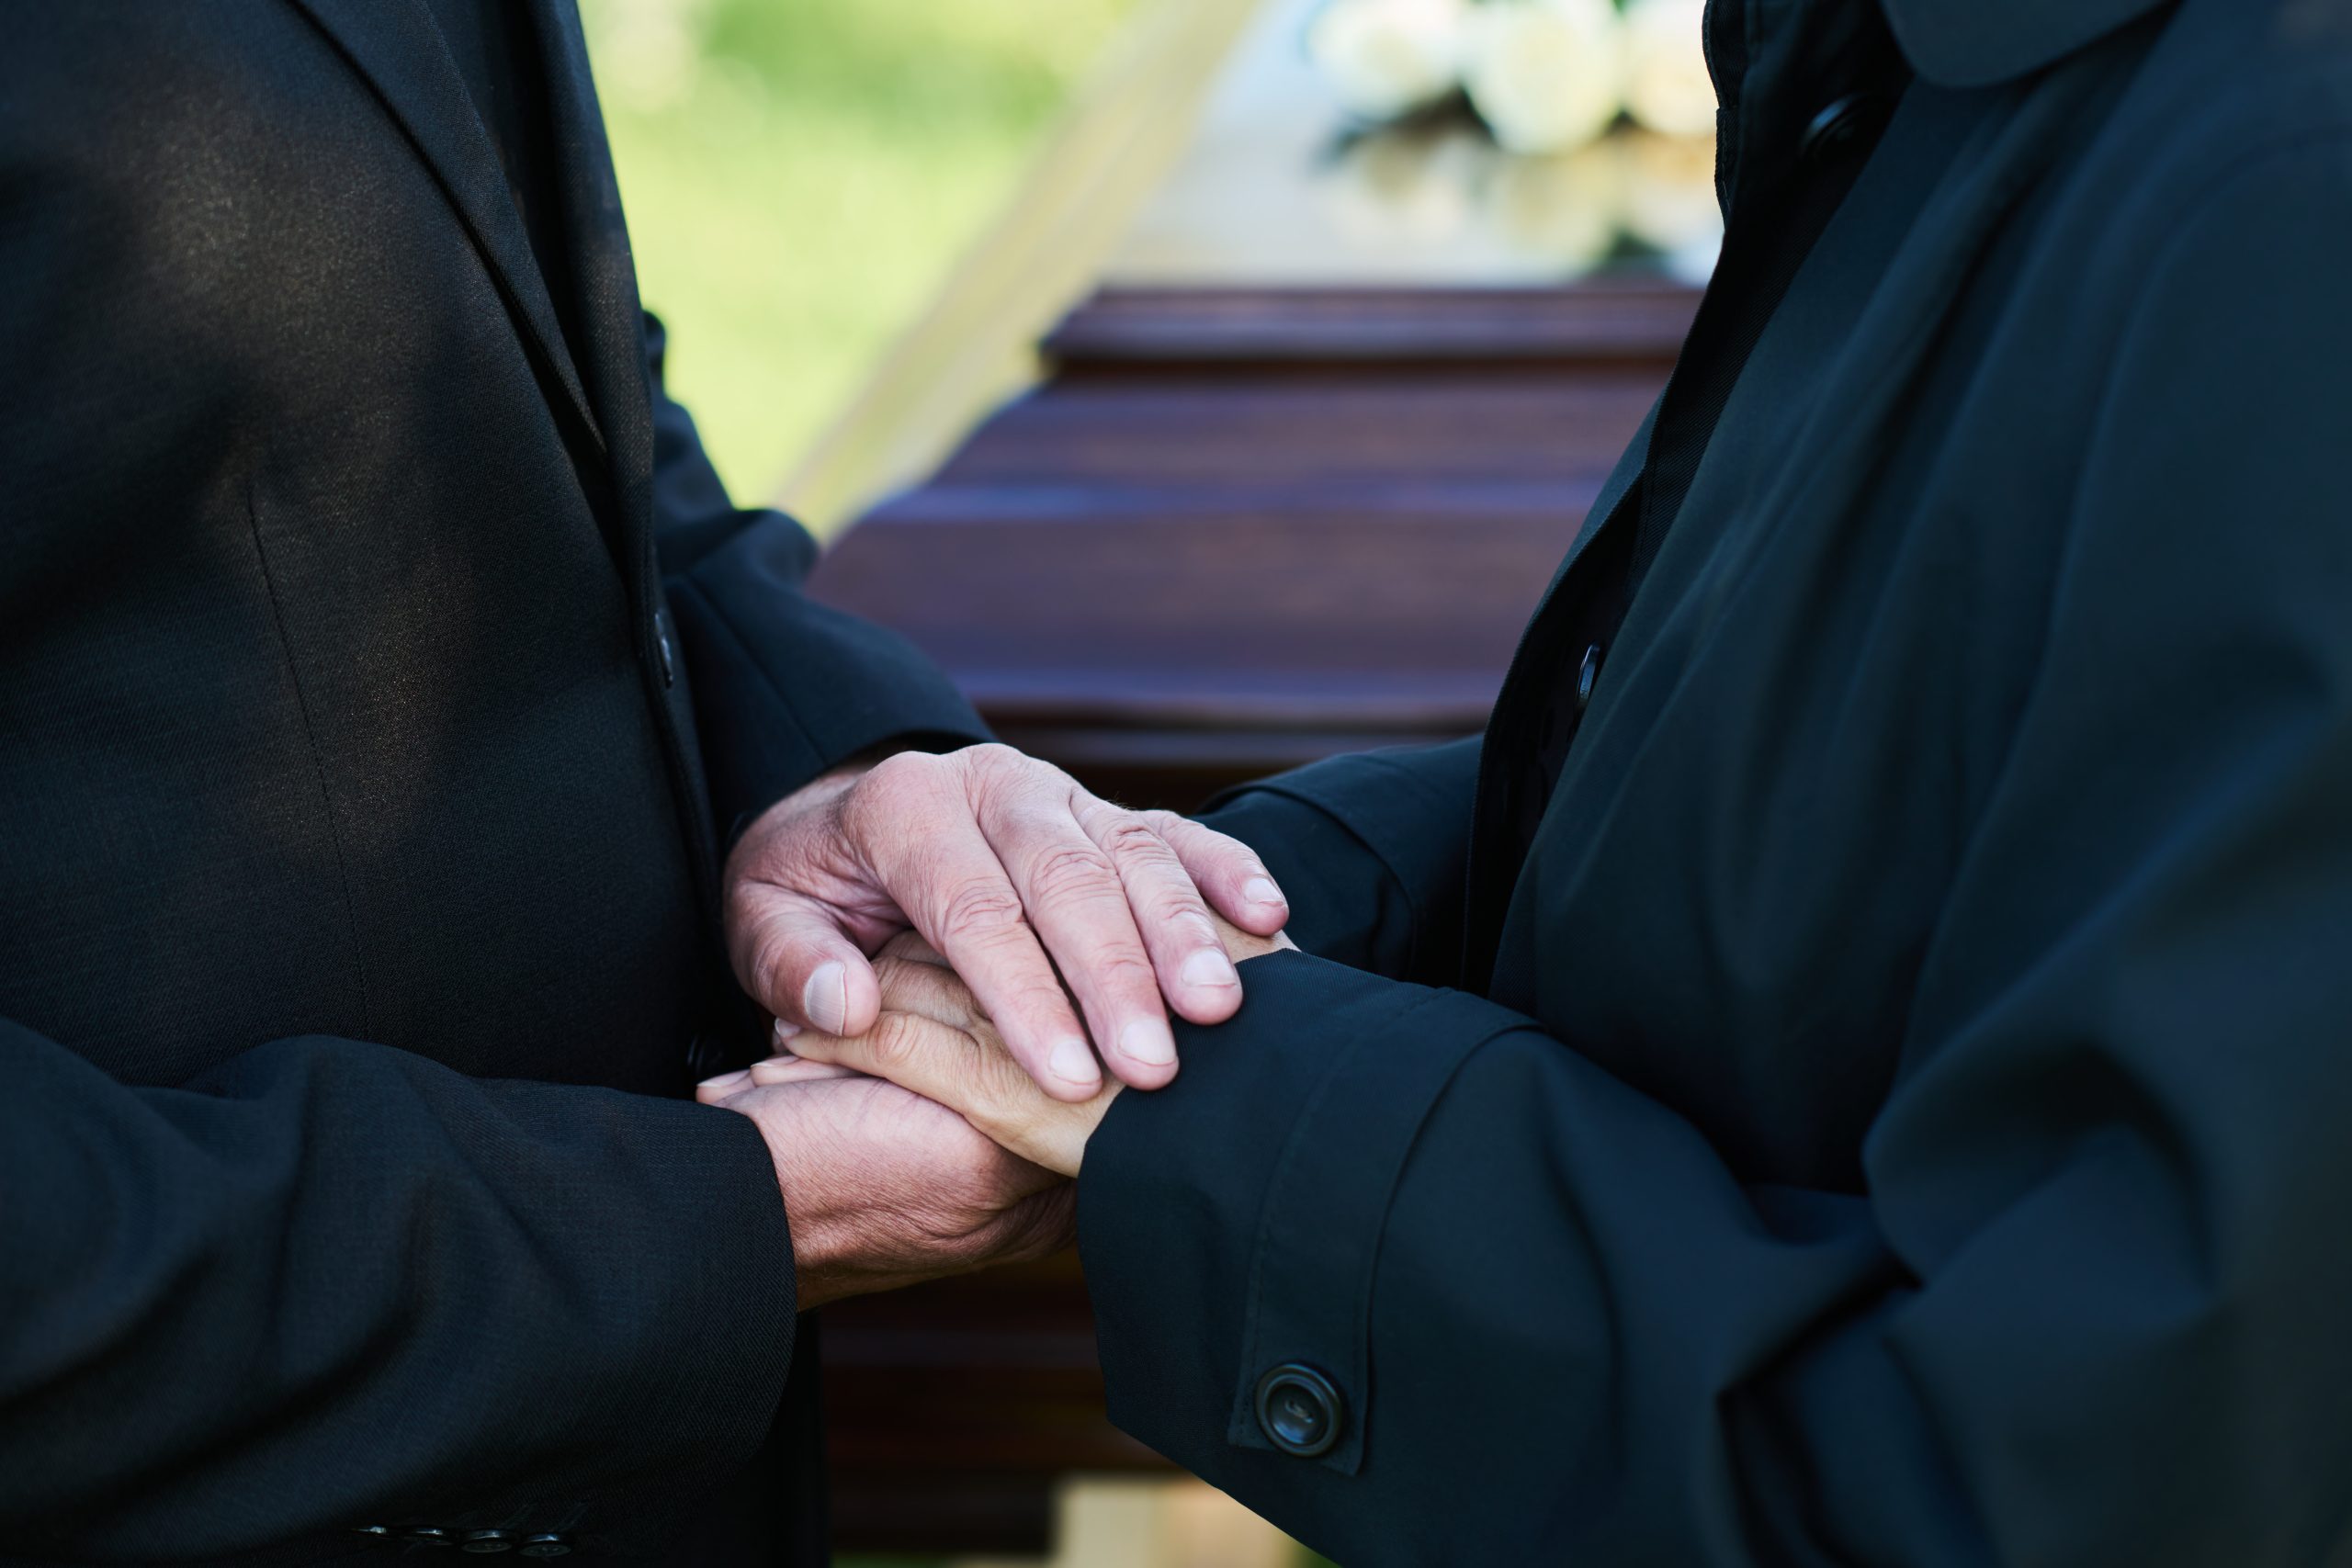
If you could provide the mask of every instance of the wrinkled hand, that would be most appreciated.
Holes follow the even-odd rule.
[[[910,936],[889,943],[878,962],[882,1010],[876,1028],[856,1039],[805,1032],[793,1040],[791,1052],[750,1068],[747,1081],[769,1086],[822,1081],[845,1069],[884,1079],[957,1111],[971,1125],[1026,1161],[1068,1177],[1079,1174],[1087,1144],[1122,1088],[1114,1082],[1086,1101],[1072,1104],[1046,1095],[1020,1066],[978,998],[937,953]],[[1260,937],[1223,924],[1220,937],[1235,963],[1295,946],[1285,936]]]
[[[1074,1238],[1074,1199],[1069,1184],[1002,1149],[951,1110],[877,1078],[831,1069],[810,1073],[785,1087],[751,1087],[745,1073],[704,1085],[699,1098],[752,1118],[768,1143],[787,1213],[801,1311],[835,1300],[1049,1254]]]
[[[1060,1100],[1089,1100],[1103,1083],[1089,1035],[1117,1078],[1140,1088],[1163,1086],[1176,1073],[1174,1039],[1160,1000],[1197,1024],[1227,1020],[1240,1006],[1240,982],[1220,942],[1210,906],[1244,931],[1275,933],[1289,915],[1279,888],[1247,847],[1170,813],[1131,813],[1093,796],[1059,770],[1002,746],[979,746],[942,757],[910,752],[822,778],[769,810],[750,828],[728,861],[724,919],[738,981],[785,1024],[838,1036],[865,1034],[880,1012],[880,991],[865,955],[910,926],[952,964],[1001,1029],[1004,1046],[1030,1077]]]

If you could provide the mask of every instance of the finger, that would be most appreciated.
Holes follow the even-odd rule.
[[[1287,925],[1291,913],[1286,897],[1255,852],[1237,840],[1174,813],[1152,812],[1146,817],[1211,905],[1234,924],[1258,936],[1272,936]]]
[[[893,1083],[959,1114],[978,1132],[1024,1161],[1062,1175],[1074,1175],[1080,1166],[1086,1143],[1122,1087],[1114,1082],[1086,1105],[1064,1105],[1046,1097],[993,1035],[978,1035],[918,1014],[886,1010],[874,1031],[854,1039],[805,1034],[797,1044],[819,1059]]]
[[[791,1081],[792,1070],[821,1066],[840,1072],[884,1078],[960,1113],[985,1130],[996,1103],[989,1062],[965,1032],[919,1014],[893,1010],[884,1013],[874,1029],[855,1038],[806,1032],[795,1044],[807,1054],[795,1062],[765,1062],[752,1068],[755,1079],[767,1073],[771,1081]],[[1021,1073],[1007,1058],[1000,1058],[1002,1070]]]
[[[1177,1014],[1197,1024],[1216,1024],[1232,1017],[1242,1002],[1239,978],[1195,884],[1168,843],[1147,818],[1086,795],[1078,803],[1078,820],[1090,837],[1113,860],[1155,971],[1160,992]],[[1120,1077],[1136,1087],[1159,1087],[1175,1074],[1172,1059],[1148,1082],[1123,1072]]]
[[[877,866],[893,897],[933,947],[962,976],[996,1025],[1014,1058],[1046,1092],[1060,1100],[1083,1102],[1101,1089],[1101,1077],[1094,1055],[1039,939],[1023,912],[1025,902],[974,817],[953,811],[930,818],[931,828],[918,840],[899,839],[909,846],[888,863]]]
[[[1019,889],[1027,916],[1079,1005],[1105,1063],[1120,1080],[1143,1088],[1159,1088],[1175,1075],[1175,1043],[1162,1002],[1159,982],[1116,864],[1078,822],[1074,785],[1057,778],[1045,787],[982,803],[981,827]]]
[[[909,1011],[967,1032],[998,1038],[995,1032],[968,987],[946,966],[888,953],[875,962],[885,1012]]]
[[[859,1077],[860,1073],[849,1066],[793,1056],[779,1056],[755,1064],[746,1073],[746,1087],[763,1088]]]
[[[920,931],[910,929],[890,939],[878,952],[876,958],[889,957],[941,967],[948,967],[947,962],[923,937]]]
[[[871,1027],[879,1009],[878,989],[865,957],[822,906],[781,888],[767,887],[747,894],[742,918],[730,921],[731,959],[738,978],[748,995],[789,1026],[814,1028],[835,1033],[856,1033]]]
[[[716,1105],[752,1086],[752,1075],[747,1069],[720,1075],[697,1084],[696,1100],[705,1105]]]

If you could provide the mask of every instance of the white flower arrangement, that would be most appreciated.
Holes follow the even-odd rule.
[[[1473,107],[1504,149],[1520,153],[1545,153],[1578,147],[1599,137],[1617,118],[1623,103],[1623,33],[1618,13],[1609,0],[1484,0],[1470,17],[1464,85]]]
[[[1466,0],[1339,0],[1319,11],[1310,28],[1307,43],[1311,56],[1347,111],[1368,121],[1389,120],[1426,107],[1454,91],[1461,83]]]
[[[1623,111],[1658,131],[1682,137],[1712,130],[1715,101],[1700,39],[1704,0],[1625,0],[1622,12],[1614,0],[1329,0],[1308,29],[1307,52],[1346,111],[1366,121],[1386,121],[1423,110],[1461,93],[1505,150],[1535,155],[1585,145],[1605,132]]]
[[[1702,44],[1706,0],[1634,0],[1624,11],[1623,93],[1627,111],[1641,126],[1669,136],[1698,137],[1713,132],[1718,100]]]

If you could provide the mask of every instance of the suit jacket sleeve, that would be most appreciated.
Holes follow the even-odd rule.
[[[661,569],[690,679],[717,825],[722,835],[827,770],[887,742],[945,750],[990,739],[987,728],[945,674],[902,637],[808,598],[802,588],[820,552],[814,539],[794,521],[776,511],[736,509],[706,454],[690,414],[663,390],[664,328],[649,313],[646,327],[655,429],[654,512]]]
[[[1480,741],[1476,738],[1442,746],[1386,750],[1337,758],[1231,792],[1211,803],[1202,820],[1256,849],[1292,902],[1290,935],[1305,951],[1380,975],[1441,985],[1454,978],[1459,968],[1469,830],[1479,768]]]
[[[2048,604],[2044,665],[1920,967],[1897,1077],[1867,1146],[1864,1191],[1804,1191],[1744,1183],[1692,1124],[1504,1008],[1283,953],[1251,963],[1238,1023],[1183,1033],[1184,1075],[1166,1092],[1122,1096],[1090,1153],[1080,1190],[1081,1236],[1115,1417],[1133,1433],[1348,1563],[1464,1562],[2306,1563],[2341,1550],[2352,1389],[2344,1198],[2352,1182],[2352,495],[2343,458],[2352,344],[2338,267],[2352,249],[2352,142],[2303,141],[2243,165],[2150,258]],[[1349,1406],[1340,1443],[1319,1460],[1275,1452],[1250,1407],[1259,1375],[1291,1360],[1322,1368]],[[2242,288],[2247,255],[2263,258],[2264,288]]]
[[[350,1530],[372,1525],[570,1531],[582,1547],[654,1545],[610,1534],[650,1526],[752,1453],[775,1415],[793,1343],[796,1295],[789,1240],[768,1154],[756,1126],[733,1113],[592,1089],[477,1081],[388,1047],[326,1039],[287,1040],[228,1060],[181,1089],[128,1089],[32,1031],[0,1021],[0,1205],[8,1265],[0,1270],[0,1512],[13,1553],[80,1562],[279,1561],[264,1548],[289,1540],[309,1562],[359,1545]]]

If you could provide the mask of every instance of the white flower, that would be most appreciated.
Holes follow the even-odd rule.
[[[1438,100],[1459,85],[1465,0],[1332,0],[1316,17],[1306,38],[1309,55],[1343,105],[1352,114],[1373,120],[1391,119]]]
[[[1703,33],[1706,0],[1632,0],[1624,15],[1625,44],[1624,97],[1630,113],[1642,124],[1670,136],[1699,136],[1713,131],[1718,100],[1705,58]]]
[[[1504,148],[1527,154],[1554,152],[1584,144],[1605,130],[1621,108],[1622,28],[1610,0],[1487,0],[1472,17],[1466,85],[1475,106]]]
[[[1588,273],[1607,257],[1616,239],[1622,207],[1622,166],[1606,142],[1566,152],[1538,155],[1500,155],[1488,193],[1488,212],[1496,230],[1516,254],[1536,256],[1566,278]]]

